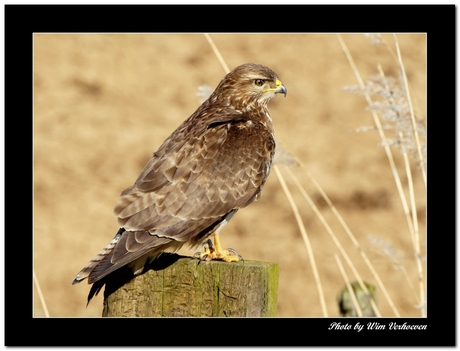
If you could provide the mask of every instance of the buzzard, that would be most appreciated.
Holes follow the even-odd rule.
[[[114,210],[120,229],[110,243],[78,273],[72,284],[78,283],[87,278],[89,284],[96,283],[115,270],[127,265],[137,274],[141,273],[145,264],[154,260],[162,251],[176,251],[186,243],[193,247],[205,243],[205,249],[198,257],[203,260],[220,259],[229,262],[238,261],[239,257],[235,250],[222,248],[218,236],[219,232],[238,210],[245,207],[259,198],[263,186],[269,174],[275,150],[275,142],[271,117],[267,108],[268,103],[278,92],[286,95],[287,91],[275,72],[261,64],[247,63],[237,67],[223,78],[215,90],[204,103],[168,137],[153,155],[133,185],[122,192]]]

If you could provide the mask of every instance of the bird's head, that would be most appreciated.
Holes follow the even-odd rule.
[[[272,99],[278,92],[286,96],[287,90],[278,77],[276,73],[267,67],[259,64],[247,63],[237,67],[226,75],[219,84],[214,93],[220,96],[225,96],[231,106],[238,109],[244,109],[254,105],[261,105],[265,107],[270,99]]]

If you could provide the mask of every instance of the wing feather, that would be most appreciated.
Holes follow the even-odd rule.
[[[120,225],[130,230],[155,233],[159,225],[163,228],[167,225],[179,223],[187,226],[187,218],[213,218],[217,220],[235,208],[245,207],[255,196],[267,175],[266,163],[271,161],[273,139],[270,132],[258,124],[253,124],[251,128],[243,128],[236,122],[198,128],[202,133],[187,138],[181,133],[168,139],[167,142],[176,146],[163,146],[153,157],[130,190],[122,194],[114,211],[118,218]],[[234,116],[227,116],[231,121]],[[166,149],[168,153],[161,153]],[[190,232],[192,236],[197,233]],[[180,143],[175,140],[181,139]]]

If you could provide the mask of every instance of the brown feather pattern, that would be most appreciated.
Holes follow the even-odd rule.
[[[212,95],[186,120],[170,135],[153,155],[133,185],[122,192],[114,211],[121,228],[117,235],[75,278],[74,284],[88,277],[88,283],[94,283],[117,269],[147,255],[156,255],[163,250],[176,250],[186,243],[192,246],[198,245],[210,236],[227,216],[257,200],[269,173],[275,149],[273,128],[267,107],[267,102],[279,92],[286,94],[286,90],[273,71],[263,65],[245,64],[238,67],[224,77]],[[257,79],[262,80],[263,86],[256,84]]]

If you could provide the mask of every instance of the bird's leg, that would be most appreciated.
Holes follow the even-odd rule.
[[[204,247],[204,252],[198,252],[193,256],[205,261],[218,260],[222,260],[226,262],[238,262],[240,259],[240,257],[235,250],[230,248],[224,250],[221,246],[219,237],[217,232],[213,233],[214,245],[210,238],[205,242]]]
[[[235,210],[230,211],[217,226],[213,233],[214,246],[211,239],[207,239],[204,245],[204,252],[200,253],[196,253],[194,257],[199,257],[201,260],[210,261],[214,259],[218,259],[222,260],[226,262],[237,262],[242,258],[235,250],[230,248],[226,249],[222,248],[220,243],[219,234],[222,229],[228,222],[233,216],[236,213],[237,209],[233,209]]]
[[[238,262],[239,260],[239,256],[235,250],[230,248],[226,249],[222,249],[219,237],[219,232],[218,234],[217,232],[213,234],[214,239],[214,243],[215,255],[217,259],[221,259],[226,262]]]

